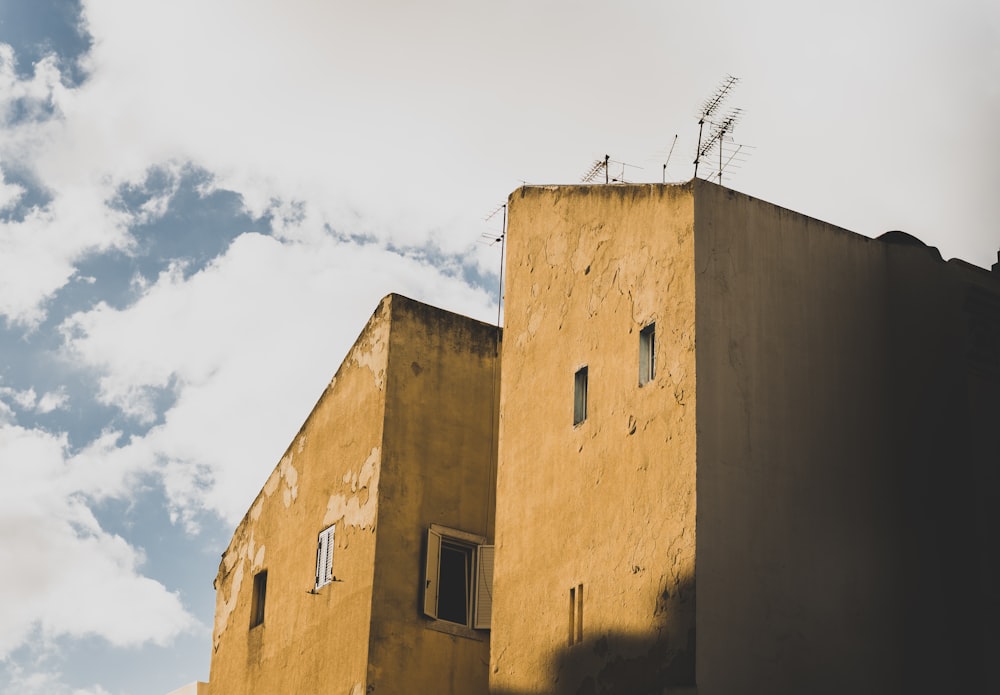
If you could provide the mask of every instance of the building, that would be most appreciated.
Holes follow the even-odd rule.
[[[458,695],[487,691],[489,597],[488,592],[494,505],[499,329],[392,294],[383,300],[240,524],[222,558],[215,584],[217,599],[210,681],[212,693],[244,695],[286,693],[441,693]]]
[[[526,186],[510,195],[501,380],[497,328],[392,295],[381,304],[239,527],[219,566],[211,693],[448,693],[537,694],[924,693],[1000,691],[994,659],[1000,653],[997,554],[1000,499],[1000,274],[951,260],[900,231],[873,240],[698,179],[682,185]]]
[[[943,262],[936,251],[897,231],[873,240],[709,183],[697,180],[678,186],[644,185],[523,187],[510,197],[490,680],[493,695],[540,693],[883,693],[1000,692],[994,657],[1000,652],[997,566],[1000,400],[1000,277],[959,261]]]

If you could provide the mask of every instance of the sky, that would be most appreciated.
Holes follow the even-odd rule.
[[[522,184],[579,183],[596,159],[611,158],[610,176],[636,182],[685,181],[693,176],[700,109],[729,74],[740,78],[725,101],[742,115],[727,139],[723,185],[871,237],[900,228],[952,257],[989,269],[1000,247],[1000,5],[993,0],[847,0],[833,5],[784,0],[653,1],[297,0],[0,0],[0,606],[0,692],[55,695],[161,694],[208,676],[217,564],[233,530],[383,295],[394,292],[490,322],[498,317],[499,244],[502,215],[484,219]]]

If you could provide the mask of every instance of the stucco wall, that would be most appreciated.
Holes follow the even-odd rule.
[[[213,693],[271,694],[280,692],[357,694],[365,692],[378,500],[382,457],[382,433],[390,323],[390,301],[384,299],[240,524],[222,560],[216,582],[217,602],[210,684]],[[314,592],[317,534],[331,524],[336,524],[333,570],[337,580]],[[263,568],[268,572],[264,624],[250,629],[251,598],[254,574]]]
[[[887,504],[896,481],[884,464],[890,453],[886,363],[887,285],[883,244],[719,187],[698,184],[695,198],[695,255],[697,267],[698,397],[699,610],[697,679],[700,694],[740,692],[888,692],[900,672],[897,585],[901,577],[896,509]]]
[[[391,294],[382,302],[235,533],[220,565],[211,682],[213,693],[333,693],[349,695],[423,692],[462,695],[486,692],[490,632],[470,629],[459,635],[438,631],[420,610],[424,534],[432,522],[492,538],[499,384],[498,328]],[[314,592],[317,533],[335,523],[334,581]],[[268,573],[264,624],[250,628],[253,576],[262,569]]]
[[[693,199],[688,186],[605,186],[524,187],[510,196],[497,507],[497,543],[490,685],[493,693],[661,693],[664,686],[694,682],[695,378]],[[656,325],[656,378],[639,387],[639,330],[653,320]],[[588,366],[588,416],[582,424],[573,425],[574,372]],[[570,590],[583,586],[583,638],[570,645]]]
[[[713,185],[695,183],[695,254],[697,271],[698,397],[698,692],[840,693],[989,692],[997,685],[985,649],[998,641],[985,625],[997,616],[997,601],[986,586],[995,585],[995,549],[997,485],[996,442],[986,443],[998,422],[996,339],[989,368],[975,367],[968,358],[970,342],[969,293],[977,285],[998,308],[996,276],[962,264],[942,262],[936,252],[916,242],[896,243],[870,239]],[[997,310],[986,309],[976,315],[998,335]]]
[[[425,532],[432,523],[472,533],[492,541],[493,533],[499,373],[498,328],[394,295],[392,336],[390,340],[383,456],[368,684],[378,694],[433,693],[443,695],[473,695],[486,692],[490,631],[456,630],[456,635],[434,629],[438,624],[421,614]]]

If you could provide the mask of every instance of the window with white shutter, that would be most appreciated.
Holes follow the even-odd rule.
[[[335,525],[332,525],[319,533],[317,544],[316,567],[316,574],[315,589],[318,589],[333,581],[333,560],[334,538]]]
[[[475,606],[475,617],[474,628],[479,629],[490,629],[491,623],[493,584],[494,545],[479,545],[477,553],[476,587]]]
[[[489,629],[492,597],[493,545],[483,545],[484,537],[457,530],[439,526],[435,524],[427,531],[423,592],[423,613],[433,619],[477,629]]]

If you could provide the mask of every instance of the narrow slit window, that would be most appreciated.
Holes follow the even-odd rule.
[[[639,336],[639,385],[642,386],[655,378],[655,324],[651,323],[641,330]]]
[[[588,368],[585,366],[576,371],[574,382],[574,417],[573,424],[577,425],[581,423],[586,419],[587,415]]]
[[[265,607],[267,579],[267,571],[265,570],[255,574],[253,582],[253,590],[251,606],[251,628],[263,624]]]
[[[568,642],[569,646],[583,642],[583,584],[579,584],[575,587],[571,587],[569,591],[569,629]]]

